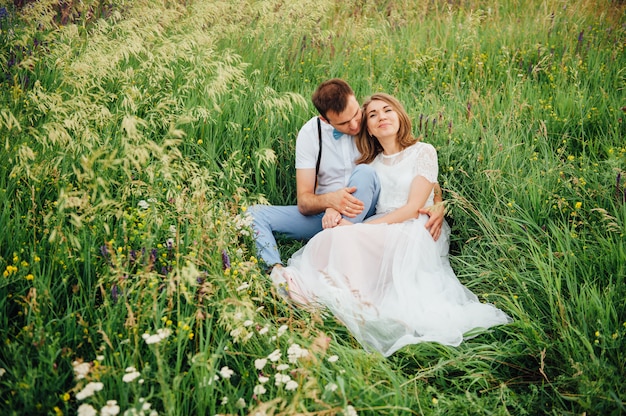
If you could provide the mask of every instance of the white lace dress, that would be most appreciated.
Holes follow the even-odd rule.
[[[441,237],[435,242],[424,225],[429,217],[422,215],[416,219],[397,224],[360,224],[329,229],[318,234],[292,256],[283,274],[287,281],[290,293],[294,300],[327,308],[344,323],[358,341],[368,350],[377,350],[387,357],[405,345],[428,341],[451,345],[459,345],[468,331],[506,323],[511,320],[507,315],[492,305],[479,302],[476,296],[459,282],[448,262],[449,228],[444,222]],[[381,215],[405,204],[411,182],[418,174],[435,183],[438,172],[436,151],[431,145],[419,142],[395,155],[387,156],[380,154],[372,163],[381,180],[381,190],[376,215]],[[425,205],[433,204],[432,192]]]

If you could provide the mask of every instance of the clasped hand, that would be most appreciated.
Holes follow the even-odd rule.
[[[346,187],[332,193],[329,207],[332,208],[337,212],[342,215],[350,218],[354,218],[362,212],[364,208],[364,203],[352,195],[356,191],[356,187]]]
[[[352,195],[356,191],[356,187],[346,187],[329,194],[330,199],[329,204],[322,219],[322,225],[323,229],[332,228],[338,225],[348,225],[353,223],[342,217],[354,218],[364,210],[364,203]]]

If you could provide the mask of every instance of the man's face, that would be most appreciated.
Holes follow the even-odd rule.
[[[354,136],[358,135],[361,129],[362,110],[355,96],[350,96],[346,107],[344,111],[340,113],[337,113],[333,111],[328,111],[326,121],[334,127],[338,131],[342,133]]]

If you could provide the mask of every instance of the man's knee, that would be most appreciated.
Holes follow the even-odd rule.
[[[379,179],[377,174],[374,168],[369,165],[365,164],[361,164],[356,166],[352,173],[350,180],[350,186],[356,186],[357,188],[366,186],[372,187],[372,189],[379,189]]]
[[[371,166],[367,164],[360,164],[355,167],[353,171],[352,176],[356,176],[366,178],[373,178],[377,177],[377,175],[375,169]]]

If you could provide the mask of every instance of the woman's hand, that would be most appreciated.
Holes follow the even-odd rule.
[[[443,223],[444,219],[445,209],[445,203],[439,202],[427,208],[421,209],[419,211],[420,214],[426,214],[430,216],[425,226],[429,231],[431,235],[435,241],[440,237]]]

